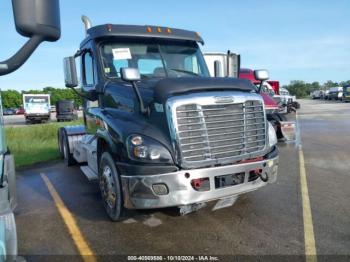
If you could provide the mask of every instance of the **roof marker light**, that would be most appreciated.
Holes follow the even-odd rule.
[[[172,32],[170,28],[167,28],[166,32],[167,30],[167,33],[171,34]]]
[[[158,34],[159,33],[163,32],[162,31],[162,30],[159,26],[157,29]]]
[[[152,33],[152,28],[151,27],[147,27],[147,31],[148,33]]]

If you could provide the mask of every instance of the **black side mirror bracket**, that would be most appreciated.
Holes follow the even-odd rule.
[[[30,38],[22,47],[21,49],[10,58],[4,61],[0,62],[0,76],[8,74],[16,70],[25,63],[41,42],[46,41],[54,42],[58,40],[61,34],[59,0],[12,0],[13,13],[17,32],[23,36]]]
[[[24,64],[31,55],[40,44],[43,40],[41,36],[34,36],[28,40],[19,51],[10,58],[4,61],[0,62],[0,75],[5,75],[11,73],[16,70],[23,64]]]
[[[131,83],[134,90],[136,96],[139,102],[140,108],[140,113],[144,115],[149,114],[149,109],[147,108],[145,108],[143,100],[140,93],[139,89],[137,85],[137,81],[140,81],[141,78],[139,70],[134,68],[121,68],[120,71],[121,76],[122,80],[127,82]]]

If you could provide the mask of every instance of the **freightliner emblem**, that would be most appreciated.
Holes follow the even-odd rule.
[[[233,103],[234,101],[234,97],[232,96],[216,96],[218,97],[214,97],[215,103]]]

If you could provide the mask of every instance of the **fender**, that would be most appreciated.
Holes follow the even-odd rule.
[[[113,140],[110,134],[107,129],[98,129],[96,134],[97,140],[97,162],[99,165],[99,161],[100,157],[101,156],[103,151],[107,150],[111,153],[115,160],[119,160],[121,155],[119,154],[122,152],[118,151],[118,148],[120,148]]]

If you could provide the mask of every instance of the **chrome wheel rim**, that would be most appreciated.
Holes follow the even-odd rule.
[[[102,196],[103,199],[108,206],[110,208],[114,208],[116,203],[116,199],[117,199],[115,190],[114,186],[115,186],[113,178],[112,170],[109,166],[105,166],[102,173],[100,177],[100,188]]]

